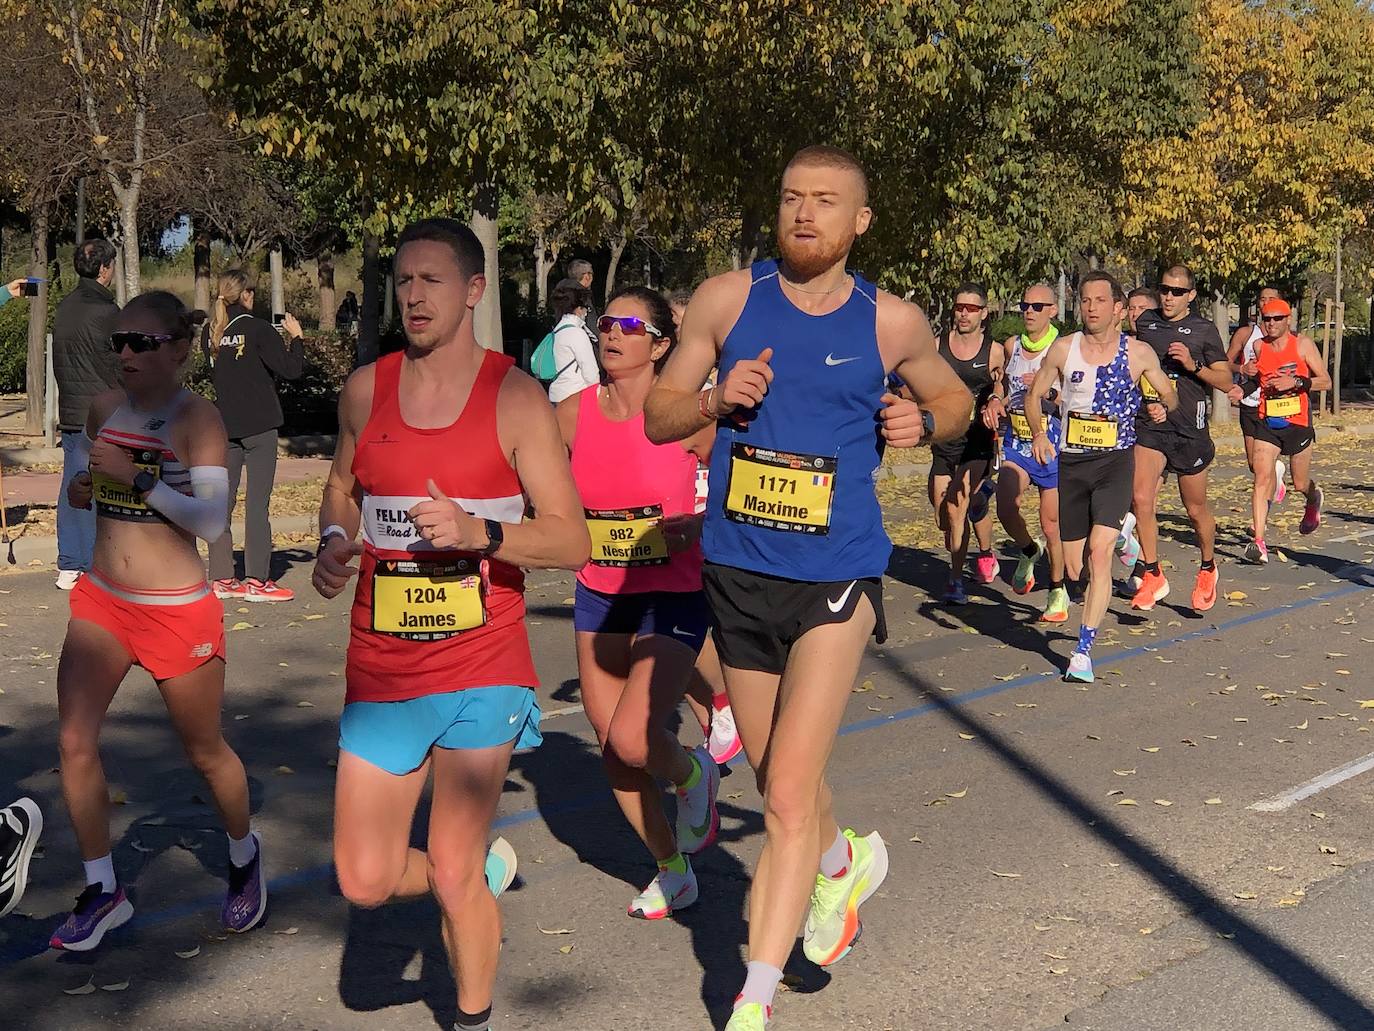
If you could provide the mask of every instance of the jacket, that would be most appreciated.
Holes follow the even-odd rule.
[[[84,429],[91,400],[97,394],[118,385],[118,362],[111,350],[110,338],[119,308],[111,291],[94,279],[81,278],[74,290],[61,300],[55,311],[52,330],[54,373],[59,392],[58,425],[62,431],[78,431]]]
[[[255,316],[241,305],[233,304],[227,308],[230,322],[217,341],[210,341],[208,326],[201,346],[211,365],[217,404],[230,439],[241,439],[279,428],[284,420],[276,388],[276,378],[293,380],[301,376],[304,366],[303,344],[299,339],[287,342],[272,324]]]

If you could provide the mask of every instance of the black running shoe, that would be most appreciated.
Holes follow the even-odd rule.
[[[25,796],[0,811],[0,917],[7,915],[17,906],[26,889],[29,863],[42,831],[43,823],[41,812],[34,801]]]

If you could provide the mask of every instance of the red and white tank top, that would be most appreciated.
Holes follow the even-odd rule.
[[[441,552],[419,537],[406,512],[429,497],[426,484],[430,479],[461,508],[477,517],[518,524],[526,508],[523,489],[501,446],[497,429],[497,397],[513,359],[486,351],[466,404],[447,427],[428,429],[409,426],[402,417],[398,389],[404,352],[384,356],[376,363],[372,409],[358,441],[351,469],[362,492],[363,552],[354,602],[347,670],[347,701],[394,701],[474,687],[506,685],[538,687],[524,622],[523,573],[517,566],[471,553]]]
[[[697,496],[697,459],[677,442],[656,446],[646,438],[643,412],[626,421],[613,421],[605,417],[599,403],[600,386],[585,388],[578,397],[578,418],[571,459],[572,473],[584,506],[592,541],[591,560],[576,574],[579,582],[596,591],[611,594],[648,593],[658,591],[682,593],[700,591],[703,557],[699,541],[685,551],[669,555],[658,520],[665,516],[695,513]]]
[[[1263,418],[1281,418],[1293,425],[1310,426],[1310,399],[1308,393],[1302,392],[1273,397],[1267,396],[1265,390],[1271,380],[1279,376],[1310,376],[1311,372],[1299,349],[1297,335],[1290,332],[1280,348],[1274,348],[1267,340],[1257,343],[1256,363],[1258,368],[1261,398],[1259,414]]]
[[[174,490],[188,496],[192,493],[189,469],[175,453],[171,435],[171,426],[178,412],[191,394],[183,389],[162,407],[152,411],[137,411],[126,401],[115,410],[97,431],[96,439],[114,443],[125,450],[140,471],[147,471]],[[169,522],[152,508],[130,487],[96,474],[92,474],[93,500],[99,516],[125,521],[149,523]]]

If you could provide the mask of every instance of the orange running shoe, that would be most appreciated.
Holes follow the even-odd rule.
[[[1195,611],[1202,612],[1210,610],[1216,602],[1219,574],[1215,566],[1211,569],[1200,569],[1192,595],[1192,606]]]
[[[1132,601],[1132,608],[1145,611],[1151,610],[1157,602],[1168,596],[1170,587],[1167,580],[1160,571],[1151,571],[1147,569],[1142,575],[1141,584]]]

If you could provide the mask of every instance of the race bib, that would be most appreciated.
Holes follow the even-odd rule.
[[[837,466],[836,458],[774,451],[734,442],[731,446],[728,493],[725,504],[725,514],[731,521],[778,530],[824,535],[829,532]]]
[[[161,517],[153,510],[133,487],[92,472],[92,497],[100,514],[130,521],[159,521]],[[137,472],[148,472],[157,480],[161,479],[160,455],[158,451],[124,448],[133,460]]]
[[[424,563],[379,560],[374,571],[372,587],[372,630],[416,641],[442,640],[485,623],[484,584],[480,564],[466,560],[450,563]]]
[[[665,537],[659,523],[662,517],[662,506],[655,505],[621,510],[584,510],[592,544],[590,563],[597,566],[620,567],[654,566],[668,564],[669,558]]]
[[[1112,450],[1116,448],[1118,439],[1118,421],[1112,417],[1069,412],[1064,429],[1063,443],[1065,447],[1086,450]]]
[[[1010,423],[1013,435],[1018,440],[1028,442],[1034,438],[1026,415],[1023,410],[1013,410],[1009,412]]]
[[[1269,397],[1265,399],[1265,413],[1267,417],[1290,418],[1300,416],[1302,409],[1302,396],[1298,394],[1275,397]]]
[[[1143,398],[1147,401],[1152,402],[1161,400],[1161,396],[1148,378],[1142,377],[1139,382],[1140,390]]]

